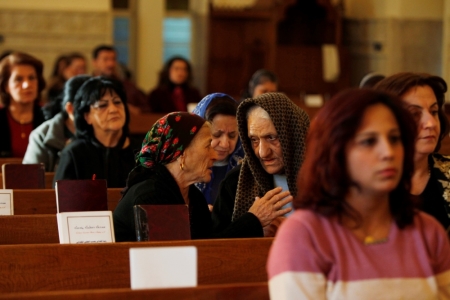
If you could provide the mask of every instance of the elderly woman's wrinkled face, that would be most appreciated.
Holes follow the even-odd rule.
[[[282,149],[280,141],[277,132],[273,123],[269,118],[264,116],[268,114],[262,108],[258,107],[250,113],[247,120],[248,132],[248,136],[255,154],[265,171],[270,174],[284,174],[284,163]]]
[[[438,114],[439,110],[439,106],[435,95],[431,87],[427,85],[423,86],[416,86],[407,91],[401,98],[405,101],[409,110],[413,115],[418,125],[418,134],[415,147],[416,154],[421,155],[427,155],[434,152],[440,136],[440,123]]]
[[[35,101],[38,95],[38,80],[35,68],[30,65],[16,65],[12,67],[11,74],[6,88],[6,92],[10,95],[12,101],[23,104],[31,103]]]
[[[215,151],[217,152],[219,161],[225,161],[234,150],[236,146],[238,138],[238,133],[237,120],[235,116],[231,116],[227,115],[217,114],[212,121],[212,142],[211,144]]]
[[[211,145],[211,130],[209,124],[204,124],[201,128],[191,143],[186,149],[183,155],[185,159],[184,164],[183,172],[189,175],[190,181],[195,182],[209,182],[211,178],[212,171],[210,169],[213,165],[214,161],[217,160],[217,154]]]
[[[117,132],[121,131],[125,123],[126,119],[125,106],[121,99],[114,91],[110,90],[105,93],[100,100],[91,105],[89,113],[85,113],[85,118],[87,123],[93,126],[95,136],[99,134],[110,132]]]

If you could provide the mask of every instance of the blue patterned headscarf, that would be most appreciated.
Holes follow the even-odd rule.
[[[213,100],[219,98],[228,98],[237,103],[237,101],[230,96],[226,94],[222,93],[214,93],[206,96],[201,100],[193,111],[194,114],[198,115],[203,118],[205,118],[207,109]],[[228,172],[232,169],[238,165],[239,161],[243,159],[244,153],[240,139],[238,138],[235,149],[231,154],[228,159],[228,163],[227,172]],[[208,183],[196,183],[197,188],[203,193],[208,203],[213,203],[215,199],[210,199],[210,194],[211,184],[214,177],[214,173],[212,173],[212,180]]]

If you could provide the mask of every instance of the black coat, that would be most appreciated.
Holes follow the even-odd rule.
[[[132,186],[123,197],[118,204],[114,212],[114,229],[117,242],[124,241],[136,241],[135,227],[133,209],[134,205],[168,205],[185,204],[180,190],[176,182],[166,167],[160,165],[155,167],[149,178]],[[191,228],[191,237],[194,239],[206,238],[210,235],[212,227],[210,213],[205,199],[200,191],[193,185],[189,188],[189,209]]]
[[[82,139],[80,138],[73,141],[62,151],[59,164],[56,171],[54,181],[62,179],[91,179],[95,173],[96,179],[107,179],[107,188],[121,188],[125,187],[127,178],[129,173],[133,168],[135,164],[134,157],[134,151],[140,149],[140,144],[130,138],[130,145],[123,149],[121,147],[109,148],[105,147],[95,139]]]
[[[234,209],[236,193],[238,186],[238,181],[241,168],[240,165],[229,171],[221,183],[218,196],[214,203],[212,215],[213,225],[213,231],[219,233],[231,227],[235,229],[233,237],[263,237],[264,234],[262,226],[258,218],[253,214],[248,212],[244,214],[232,223],[232,217]]]
[[[160,205],[185,204],[180,190],[175,180],[165,166],[157,165],[147,179],[132,186],[123,197],[120,201],[114,212],[114,229],[117,242],[124,241],[136,241],[133,207],[135,205]],[[193,239],[262,236],[262,229],[259,221],[254,215],[244,216],[229,226],[227,226],[219,231],[213,231],[211,216],[207,203],[202,193],[192,184],[189,189],[189,206],[191,237]],[[249,235],[248,233],[255,230],[255,219],[261,233],[258,235]]]

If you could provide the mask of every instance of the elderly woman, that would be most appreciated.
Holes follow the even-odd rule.
[[[153,112],[161,112],[166,113],[176,111],[187,111],[187,103],[198,103],[201,99],[200,93],[196,88],[192,86],[192,69],[190,63],[182,57],[176,56],[166,62],[160,74],[158,86],[149,93],[149,103]]]
[[[285,95],[281,93],[267,93],[254,98],[247,99],[239,105],[237,113],[238,127],[245,154],[242,164],[230,171],[222,182],[212,213],[215,231],[219,232],[240,218],[247,218],[246,228],[251,237],[273,236],[276,229],[285,215],[291,211],[291,207],[286,206],[297,193],[296,179],[304,157],[306,132],[309,126],[309,117],[302,109],[297,106]],[[273,211],[265,211],[267,203],[272,207]]]
[[[64,92],[64,98],[62,104],[62,111],[57,114],[52,119],[48,120],[31,132],[27,149],[23,161],[24,164],[34,164],[43,163],[47,172],[54,172],[58,166],[60,154],[64,147],[74,138],[75,130],[73,110],[73,103],[75,95],[80,86],[92,76],[86,75],[79,75],[68,80],[65,85]]]
[[[133,150],[139,148],[139,144],[128,137],[128,128],[129,116],[126,104],[126,97],[120,83],[110,79],[99,77],[95,77],[88,80],[81,86],[76,95],[74,105],[74,115],[76,131],[76,140],[66,147],[61,154],[60,162],[55,175],[55,181],[61,179],[107,179],[107,187],[125,187],[127,175],[134,166],[134,155]]]
[[[136,156],[137,165],[130,173],[127,181],[127,185],[124,195],[114,212],[114,226],[116,241],[136,241],[133,213],[133,206],[143,204],[188,204],[191,217],[191,238],[202,238],[209,237],[211,233],[211,219],[207,204],[201,192],[193,184],[197,182],[209,182],[211,178],[211,167],[218,156],[211,146],[211,132],[210,125],[201,117],[184,112],[175,112],[165,116],[156,122],[146,136],[142,145],[142,149]]]
[[[42,62],[27,54],[18,52],[15,52],[3,58],[0,63],[0,129],[2,133],[0,140],[0,157],[23,157],[27,148],[29,136],[32,130],[39,126],[44,120],[43,114],[39,106],[40,96],[42,91],[45,87],[45,81],[42,75],[43,70],[43,66]]]
[[[414,145],[416,129],[413,119],[393,96],[365,89],[348,91],[340,94],[328,102],[315,117],[308,135],[306,157],[299,176],[299,195],[294,201],[294,206],[299,209],[281,225],[271,249],[268,262],[269,287],[271,298],[276,299],[448,299],[450,295],[450,246],[444,230],[435,219],[424,213],[415,211],[409,190],[413,168]]]
[[[449,232],[450,228],[450,157],[437,154],[442,140],[449,133],[449,124],[443,109],[444,101],[444,95],[447,90],[447,84],[442,78],[428,74],[404,72],[393,75],[381,81],[376,85],[375,89],[392,93],[400,97],[413,115],[417,123],[418,135],[415,145],[414,166],[414,174],[412,178],[412,186],[411,193],[418,199],[422,210],[434,216]]]
[[[212,168],[212,180],[208,183],[197,183],[196,186],[201,190],[211,210],[217,196],[220,183],[224,179],[226,174],[237,165],[240,160],[244,157],[244,153],[242,147],[239,137],[236,117],[237,103],[233,98],[228,95],[220,93],[216,93],[208,95],[202,99],[193,112],[210,122],[212,126],[212,147],[219,155]]]

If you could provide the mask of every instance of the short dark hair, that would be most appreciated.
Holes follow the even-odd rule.
[[[38,90],[37,97],[34,102],[37,103],[40,101],[41,93],[44,89],[46,85],[45,79],[43,77],[43,63],[39,60],[32,56],[28,54],[20,52],[13,52],[13,53],[3,58],[0,62],[0,101],[5,107],[9,106],[11,100],[7,88],[8,83],[13,67],[17,65],[30,65],[35,69],[37,77],[38,83]]]
[[[275,73],[272,72],[268,70],[262,69],[260,69],[255,72],[252,76],[249,82],[248,90],[251,97],[253,97],[254,90],[257,86],[266,82],[272,82],[277,84],[278,83],[278,79]]]
[[[95,48],[94,49],[92,53],[92,57],[93,59],[97,59],[101,51],[111,51],[116,52],[116,50],[113,46],[109,45],[102,44],[104,45],[100,45]]]
[[[66,118],[67,114],[65,111],[65,105],[68,103],[73,103],[77,92],[80,87],[89,79],[92,77],[89,75],[78,75],[73,77],[66,81],[65,85],[64,83],[63,98],[61,104],[61,108],[63,113]]]
[[[219,96],[221,97],[216,97],[211,101],[206,110],[205,115],[205,119],[211,123],[215,116],[219,114],[223,115],[236,117],[236,115],[238,104],[234,99],[229,96]]]
[[[242,93],[241,94],[241,101],[242,101],[248,98],[253,98],[253,94],[256,87],[257,86],[266,82],[272,82],[276,84],[278,84],[278,79],[275,73],[272,72],[268,70],[263,69],[259,69],[252,75],[247,86],[244,88]]]
[[[345,197],[352,183],[346,164],[347,160],[345,150],[346,146],[355,135],[361,123],[364,113],[368,107],[378,104],[385,105],[394,115],[399,126],[404,152],[403,170],[399,184],[389,195],[389,203],[390,211],[399,228],[403,228],[413,222],[415,204],[410,192],[411,180],[414,170],[414,147],[417,131],[413,117],[396,96],[369,89],[352,89],[340,93],[333,97],[316,115],[311,125],[306,144],[307,148],[305,158],[298,179],[299,195],[294,201],[294,208],[307,208],[326,216],[336,216],[340,219],[344,214],[358,222],[361,216],[345,202]]]
[[[185,83],[184,84],[189,86],[191,84],[192,80],[192,69],[190,64],[188,60],[181,56],[175,56],[171,58],[164,64],[164,65],[159,75],[159,81],[158,86],[168,88],[171,84],[171,83],[169,75],[170,69],[172,65],[175,61],[182,61],[186,64],[188,73],[188,76]]]
[[[84,115],[91,110],[91,105],[100,100],[107,92],[114,91],[120,98],[124,104],[125,114],[126,112],[126,118],[123,130],[123,135],[128,135],[129,114],[126,96],[121,82],[110,78],[97,76],[89,79],[83,83],[76,93],[74,101],[74,115],[76,131],[76,136],[80,138],[90,138],[94,137],[93,127],[86,122]]]
[[[441,146],[441,142],[448,134],[450,130],[450,125],[444,110],[445,98],[444,94],[447,92],[447,85],[444,79],[438,76],[425,73],[401,72],[388,77],[379,82],[374,88],[377,90],[388,92],[393,94],[401,98],[406,93],[412,88],[418,86],[429,86],[434,92],[439,108],[438,113],[438,117],[440,124],[440,134],[438,142],[434,151],[438,152]]]

